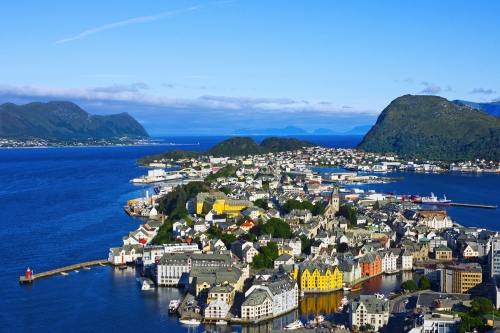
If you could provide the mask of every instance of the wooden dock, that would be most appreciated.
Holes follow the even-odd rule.
[[[450,205],[453,206],[458,206],[474,208],[479,208],[492,209],[496,209],[499,208],[495,205],[496,206],[489,205],[475,204],[471,204],[461,203],[451,202]]]
[[[36,274],[32,275],[29,279],[25,276],[20,276],[19,280],[21,284],[26,283],[30,283],[38,279],[60,274],[64,272],[69,272],[85,268],[85,267],[98,266],[96,265],[103,266],[108,265],[108,261],[105,259],[103,260],[98,260],[87,262],[77,264],[56,269]]]

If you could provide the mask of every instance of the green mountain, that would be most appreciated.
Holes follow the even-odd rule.
[[[248,137],[235,137],[223,141],[213,147],[206,152],[207,156],[222,157],[228,156],[247,155],[264,154],[270,151],[262,147],[252,139]]]
[[[143,126],[127,113],[104,116],[96,115],[91,115],[72,102],[64,101],[52,101],[47,103],[35,102],[23,105],[16,105],[12,103],[7,103],[0,105],[0,137],[4,138],[25,139],[32,138],[60,140],[75,139],[86,139],[91,138],[98,139],[117,138],[125,136],[136,138],[148,138],[149,136]]]
[[[312,147],[317,146],[309,141],[294,139],[296,138],[283,138],[271,137],[263,140],[260,146],[265,149],[271,152],[279,152],[295,150],[300,149],[303,147]]]
[[[419,96],[405,95],[394,100],[381,113],[372,129],[368,132],[357,148],[370,152],[393,153],[407,157],[411,156],[435,160],[444,160],[448,161],[481,158],[489,160],[500,160],[500,119],[484,112],[465,105],[458,105],[440,97],[434,96]]]

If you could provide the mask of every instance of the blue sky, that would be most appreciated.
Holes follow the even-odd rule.
[[[406,94],[432,94],[447,98],[482,102],[499,101],[500,46],[498,42],[500,1],[413,2],[391,1],[208,1],[181,1],[93,1],[77,2],[63,1],[5,2],[1,10],[0,55],[0,103],[11,102],[22,104],[33,101],[67,100],[75,102],[91,114],[111,114],[127,111],[153,135],[190,134],[227,134],[238,128],[281,128],[295,125],[311,132],[317,128],[346,131],[356,126],[374,124],[378,115],[393,99]]]

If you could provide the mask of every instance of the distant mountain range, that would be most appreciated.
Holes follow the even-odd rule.
[[[367,133],[358,148],[370,152],[393,153],[407,157],[418,157],[435,160],[469,160],[475,158],[479,158],[496,161],[500,160],[500,118],[466,105],[451,102],[443,98],[435,96],[419,96],[405,95],[394,100],[381,113],[372,129]]]
[[[452,102],[459,105],[465,105],[481,110],[485,111],[485,112],[495,116],[500,117],[500,102],[483,103],[479,103],[467,101],[459,100],[453,100]]]
[[[11,103],[0,104],[0,137],[18,139],[39,139],[58,140],[105,139],[125,137],[134,138],[148,138],[149,136],[143,126],[127,113],[123,113],[105,116],[91,115],[72,102],[64,101],[52,101],[47,103],[35,102],[23,105],[18,105]]]
[[[357,126],[349,131],[345,132],[338,132],[330,130],[331,129],[321,128],[316,129],[311,133],[309,133],[305,130],[301,128],[290,126],[283,128],[241,128],[236,130],[231,133],[233,135],[274,135],[283,136],[298,135],[296,136],[305,135],[364,135],[371,129],[372,125],[365,125],[363,126]]]

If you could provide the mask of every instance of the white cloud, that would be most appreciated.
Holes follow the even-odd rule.
[[[491,89],[475,88],[473,90],[468,93],[471,94],[484,94],[486,95],[490,94],[494,94],[497,92]]]
[[[429,94],[437,94],[441,92],[443,90],[439,87],[434,85],[429,85],[429,86],[420,92],[420,93]]]
[[[95,28],[87,30],[73,37],[63,39],[55,42],[55,44],[65,43],[67,42],[76,40],[92,34],[98,33],[107,30],[123,26],[141,23],[160,19],[169,16],[182,12],[193,10],[199,7],[199,6],[192,7],[180,10],[166,12],[160,14],[142,17],[134,18],[122,21],[112,23],[108,24]]]
[[[144,93],[143,90],[149,89],[148,85],[142,82],[138,82],[127,85],[112,85],[107,87],[87,88],[71,88],[54,86],[22,85],[0,84],[0,95],[20,97],[33,101],[37,99],[68,100],[76,102],[81,101],[87,103],[97,103],[103,106],[116,107],[116,104],[132,106],[187,109],[188,108],[210,110],[211,114],[227,114],[227,110],[236,111],[240,109],[244,116],[250,110],[259,110],[271,112],[275,115],[281,113],[285,114],[307,112],[315,112],[319,115],[329,115],[336,114],[340,116],[349,116],[359,114],[376,115],[380,112],[372,109],[360,109],[354,108],[347,110],[341,107],[336,107],[329,102],[316,103],[312,102],[295,100],[287,98],[263,98],[218,96],[204,95],[197,98],[172,98]]]

